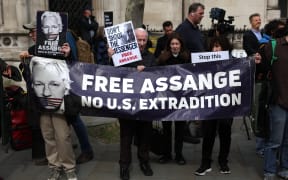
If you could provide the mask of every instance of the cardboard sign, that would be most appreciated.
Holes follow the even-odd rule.
[[[142,59],[141,55],[136,38],[132,22],[130,21],[124,23],[109,27],[105,28],[105,32],[109,46],[110,47],[114,49],[115,53],[112,57],[114,65],[115,66],[119,66],[139,61]]]

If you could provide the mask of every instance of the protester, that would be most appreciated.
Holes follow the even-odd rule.
[[[32,149],[32,158],[36,165],[44,165],[48,162],[46,158],[45,153],[44,143],[39,124],[39,116],[40,116],[39,112],[35,106],[38,106],[30,99],[29,112],[29,119],[32,125],[32,136],[33,140]],[[80,146],[81,150],[81,154],[77,158],[77,164],[85,163],[93,159],[94,155],[92,147],[89,141],[87,131],[85,126],[82,120],[79,115],[75,116],[69,116],[69,121],[73,127],[79,141]],[[25,58],[31,57],[31,56],[35,55],[35,45],[33,45],[27,50],[29,51],[24,51],[20,53],[20,58],[22,62],[19,67],[22,71],[23,76],[27,84],[27,87],[30,88],[31,86],[29,67],[25,66]],[[71,47],[71,53],[69,52],[68,59],[74,61],[77,59],[76,55],[77,50],[76,48],[75,41],[69,32],[67,32],[67,41]],[[35,43],[37,35],[36,26],[36,22],[32,21],[31,23],[23,25],[23,28],[29,30],[29,35]],[[32,100],[35,95],[33,91],[28,90],[29,96]]]
[[[26,59],[33,55],[35,55],[35,44],[28,48],[28,51],[24,51],[20,53],[20,58],[22,62],[20,63],[19,67],[22,71],[22,74],[26,82],[27,90],[29,99],[28,110],[28,121],[31,126],[32,136],[32,159],[35,165],[47,165],[48,161],[46,158],[44,141],[43,138],[41,131],[39,121],[40,115],[39,111],[36,110],[37,105],[34,102],[35,95],[34,91],[31,90],[31,86],[30,73],[28,65],[29,62]],[[23,28],[29,31],[29,35],[33,42],[35,43],[36,41],[36,33],[37,35],[36,26],[36,21],[32,21],[31,23],[23,25]]]
[[[276,175],[284,179],[288,179],[288,151],[287,153],[288,145],[288,132],[287,128],[288,124],[287,120],[288,110],[288,98],[287,90],[288,81],[286,77],[288,72],[287,70],[288,66],[287,61],[288,56],[287,51],[287,45],[288,39],[287,30],[285,27],[285,37],[277,38],[275,48],[274,54],[277,58],[272,60],[273,50],[272,44],[270,41],[265,48],[265,53],[261,63],[265,66],[270,67],[271,73],[271,80],[272,92],[269,103],[269,128],[270,132],[265,144],[264,155],[264,180],[271,180],[276,179]]]
[[[185,47],[186,47],[189,52],[189,53],[196,52],[203,52],[206,50],[205,45],[205,41],[203,36],[200,30],[199,29],[198,25],[201,21],[204,16],[204,11],[205,7],[203,4],[199,3],[194,3],[189,6],[188,11],[188,15],[184,22],[183,22],[177,27],[175,31],[180,35],[184,42]],[[190,144],[191,143],[197,144],[200,143],[200,139],[196,137],[191,137],[189,140]],[[197,121],[193,122],[194,123],[199,127],[200,127],[201,122]]]
[[[165,21],[164,23],[163,21],[162,28],[163,26],[164,35],[159,38],[158,37],[156,48],[154,54],[154,55],[157,59],[161,54],[164,49],[165,49],[168,38],[168,37],[172,32],[173,34],[173,25],[171,21]]]
[[[218,157],[218,161],[220,168],[220,173],[225,174],[231,174],[230,169],[228,165],[228,156],[230,151],[231,139],[231,129],[233,118],[224,118],[220,119],[204,120],[202,122],[203,137],[202,148],[202,158],[200,168],[195,171],[195,174],[201,176],[205,175],[208,172],[212,171],[211,165],[212,161],[212,153],[216,135],[216,131],[218,131],[220,142],[220,149]],[[210,51],[231,51],[232,49],[228,39],[223,36],[218,36],[211,39],[209,47]]]
[[[131,162],[131,149],[132,139],[136,137],[138,141],[137,147],[137,155],[140,162],[140,168],[145,176],[150,176],[154,175],[149,162],[150,140],[152,129],[152,121],[142,121],[131,119],[125,119],[119,118],[120,126],[120,158],[119,162],[120,166],[120,177],[122,180],[126,180],[130,179],[129,169]],[[143,71],[145,67],[148,67],[156,65],[155,57],[149,52],[148,52],[146,47],[148,38],[148,34],[146,30],[142,28],[136,28],[135,31],[136,38],[141,54],[143,60],[139,61],[125,65],[127,67],[136,67],[138,71]],[[110,47],[108,50],[109,58],[114,54],[114,50]]]
[[[9,79],[11,79],[15,81],[22,81],[21,73],[19,71],[17,67],[16,69],[16,67],[12,65],[8,65],[5,61],[0,58],[0,72],[2,75],[3,76]],[[1,138],[1,134],[0,136]]]
[[[255,76],[255,81],[256,83],[255,88],[255,92],[259,92],[259,94],[255,93],[255,99],[259,101],[256,102],[258,108],[256,112],[258,112],[258,113],[255,125],[256,145],[256,152],[260,157],[264,157],[265,141],[268,135],[267,129],[269,129],[269,122],[267,122],[267,120],[269,118],[265,118],[264,113],[266,110],[265,106],[261,105],[263,104],[261,97],[259,96],[263,86],[261,84],[268,80],[269,82],[269,72],[267,73],[269,70],[269,67],[265,67],[261,64],[257,66]],[[260,46],[258,51],[264,58],[265,54],[265,48],[269,42],[269,41],[273,39],[278,38],[285,36],[285,23],[280,20],[273,20],[266,24],[265,26],[263,35],[259,42]],[[280,32],[284,30],[284,33]]]
[[[190,61],[190,56],[188,52],[184,47],[184,45],[183,41],[179,35],[175,33],[172,33],[167,40],[167,43],[165,48],[160,55],[158,59],[158,65],[169,65],[189,63]],[[175,126],[175,141],[174,146],[175,156],[175,160],[177,164],[182,165],[186,164],[186,162],[182,154],[183,144],[184,128],[186,123],[187,122],[178,120],[174,122]],[[165,139],[163,142],[163,147],[164,151],[163,156],[157,161],[160,163],[166,163],[172,160],[172,131],[171,129],[172,125],[172,121],[164,121],[162,122],[163,128],[163,134]]]
[[[76,164],[71,139],[71,133],[69,125],[64,114],[64,96],[69,93],[70,85],[69,71],[67,65],[64,61],[56,62],[51,62],[52,60],[47,58],[33,57],[30,63],[32,86],[39,101],[39,105],[38,107],[41,112],[40,119],[40,125],[45,143],[46,156],[49,163],[50,174],[48,180],[60,179],[63,170],[68,180],[78,180],[75,172],[76,168]],[[63,48],[64,54],[70,51],[69,46]]]

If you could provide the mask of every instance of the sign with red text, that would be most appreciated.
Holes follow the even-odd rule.
[[[134,62],[139,61],[142,59],[141,55],[136,38],[132,22],[130,21],[129,21],[124,23],[113,26],[107,27],[105,29],[105,33],[109,45],[115,52],[112,57],[114,65],[115,66],[120,66]]]

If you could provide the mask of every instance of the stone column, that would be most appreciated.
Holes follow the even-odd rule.
[[[92,0],[92,5],[94,9],[93,14],[96,18],[96,19],[99,24],[99,26],[103,26],[104,24],[104,12],[103,14],[104,6],[104,0]]]

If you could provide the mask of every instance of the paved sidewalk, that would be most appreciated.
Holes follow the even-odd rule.
[[[216,140],[213,154],[214,162],[212,165],[212,172],[200,177],[194,175],[194,171],[199,167],[201,156],[201,144],[196,145],[185,143],[183,154],[187,161],[187,165],[180,166],[173,162],[163,165],[157,163],[157,156],[151,154],[151,165],[154,172],[154,175],[150,177],[145,177],[140,170],[137,159],[135,146],[133,149],[133,161],[130,174],[132,180],[244,180],[259,180],[263,179],[262,174],[262,169],[263,159],[256,155],[255,150],[255,137],[248,141],[242,120],[234,120],[232,134],[232,146],[229,160],[229,164],[232,173],[228,175],[223,175],[219,173],[217,162],[217,155],[219,147],[218,139]],[[79,180],[119,180],[119,167],[118,163],[119,155],[119,144],[102,144],[94,138],[90,138],[94,148],[95,156],[93,160],[77,167]],[[4,180],[43,180],[47,179],[48,173],[48,168],[45,166],[35,166],[31,160],[31,150],[15,151],[11,150],[7,153],[5,153],[2,147],[0,150],[0,176],[4,177]],[[79,153],[79,147],[76,151],[76,157]]]

